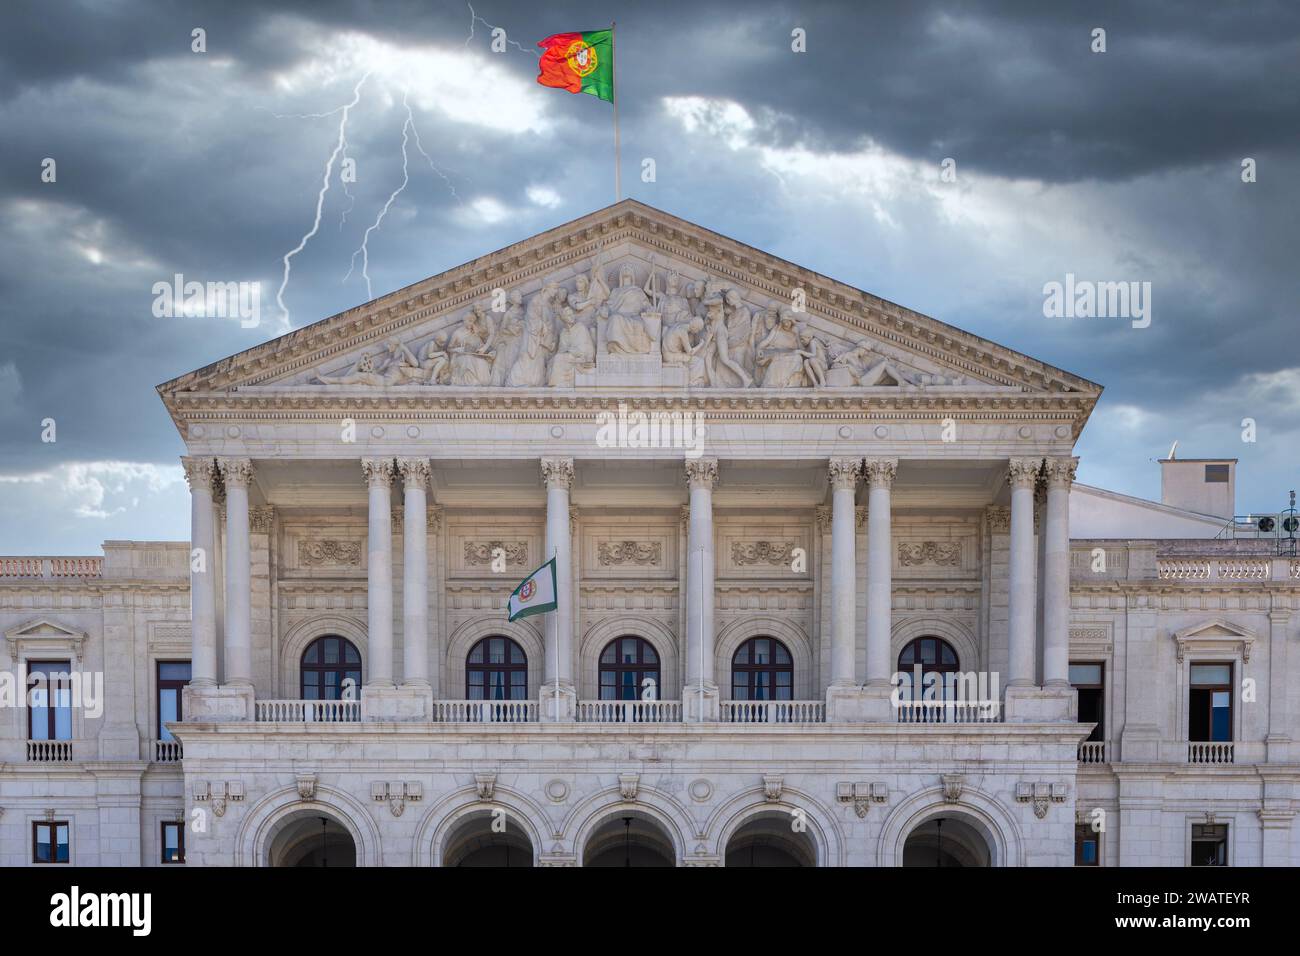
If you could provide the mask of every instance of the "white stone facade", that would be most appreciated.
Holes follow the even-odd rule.
[[[9,706],[0,726],[0,865],[33,865],[35,824],[66,821],[73,865],[161,865],[163,822],[185,821],[185,865],[454,865],[462,863],[891,866],[937,858],[968,865],[1074,865],[1077,822],[1101,819],[1100,865],[1188,865],[1194,827],[1224,827],[1228,865],[1300,865],[1293,820],[1300,803],[1299,693],[1300,561],[1219,541],[1144,534],[1139,503],[1128,539],[1072,540],[1074,444],[1101,390],[1077,377],[629,201],[159,387],[184,441],[194,505],[192,543],[106,542],[103,558],[0,558],[0,669],[22,685],[33,662],[67,662],[73,672],[104,675],[102,715],[73,705],[66,740],[31,741],[26,708]],[[940,638],[963,671],[994,677],[995,709],[894,706],[890,683],[905,647],[919,638]],[[324,636],[344,638],[358,653],[359,701],[306,702],[306,650]],[[1231,664],[1230,740],[1189,742],[1192,664]],[[647,641],[657,677],[649,701],[602,700],[602,652],[622,636]],[[737,701],[738,652],[752,638],[775,639],[790,656],[784,701]],[[492,636],[511,638],[522,654],[517,700],[473,701],[471,649]],[[525,574],[556,556],[560,611],[507,622],[506,597]],[[1068,674],[1070,661],[1103,664],[1104,739],[1089,743]],[[158,661],[191,661],[175,743],[159,743]],[[610,417],[657,412],[670,417],[683,441],[607,440]],[[1152,506],[1151,527],[1167,527],[1172,509]]]

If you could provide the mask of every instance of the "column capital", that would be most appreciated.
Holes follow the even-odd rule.
[[[261,506],[249,509],[250,531],[254,533],[271,533],[274,516],[274,508],[270,506]]]
[[[1032,489],[1037,480],[1042,464],[1042,458],[1009,458],[1008,463],[1008,483],[1012,488],[1025,487]]]
[[[211,457],[199,457],[181,456],[181,461],[187,482],[192,492],[199,489],[211,491],[213,487],[216,471],[215,460]]]
[[[862,459],[850,458],[831,458],[828,463],[828,479],[833,489],[838,490],[853,490],[862,472]]]
[[[392,460],[384,458],[364,458],[360,460],[364,478],[370,487],[390,487],[393,476]]]
[[[401,476],[406,488],[416,487],[425,488],[430,478],[431,471],[429,459],[424,457],[401,457],[396,460],[397,471]]]
[[[1074,481],[1079,461],[1079,457],[1047,457],[1045,461],[1045,479],[1048,486],[1069,487]]]
[[[217,458],[217,464],[219,465],[224,485],[228,488],[233,487],[246,487],[251,483],[254,476],[254,469],[250,459],[246,458]]]
[[[891,487],[896,476],[898,459],[893,457],[869,457],[864,460],[864,473],[870,485],[874,487]]]
[[[686,459],[684,466],[685,477],[689,487],[711,490],[718,481],[718,460],[714,458],[696,458],[694,459]]]
[[[567,490],[571,489],[575,475],[574,460],[570,458],[541,458],[540,465],[543,480],[548,488],[561,488]]]

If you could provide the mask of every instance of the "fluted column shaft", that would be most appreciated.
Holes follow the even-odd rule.
[[[1036,555],[1034,545],[1034,488],[1041,465],[1041,459],[1017,458],[1009,461],[1008,482],[1011,488],[1010,548],[1009,561],[1009,638],[1010,678],[1008,686],[1035,686]]]
[[[540,460],[542,475],[547,487],[546,536],[546,558],[555,557],[557,610],[547,616],[547,642],[544,652],[544,679],[547,684],[565,689],[573,685],[571,666],[573,642],[570,493],[574,478],[574,461],[570,458],[545,458]]]
[[[393,461],[385,459],[362,459],[362,470],[368,484],[368,585],[367,596],[368,618],[368,667],[367,686],[393,687],[393,607],[391,482],[393,475]]]
[[[191,685],[196,686],[214,686],[217,682],[216,637],[215,544],[215,524],[213,498],[213,482],[216,474],[214,458],[183,457],[182,462],[191,493],[191,554],[190,558],[191,598]]]
[[[427,527],[427,487],[430,471],[428,458],[400,458],[396,464],[404,482],[403,542],[403,685],[429,686],[428,580]]]
[[[715,590],[714,585],[715,567],[712,492],[718,476],[718,461],[712,457],[686,460],[685,469],[689,490],[689,510],[687,552],[688,571],[687,584],[687,645],[686,680],[691,690],[698,691],[702,683],[707,694],[715,685],[713,655]]]
[[[254,474],[251,462],[248,458],[224,458],[218,460],[226,492],[225,607],[225,685],[251,685],[251,580],[248,489]]]
[[[1069,688],[1070,548],[1069,521],[1069,494],[1078,464],[1078,458],[1048,458],[1046,462],[1047,500],[1043,532],[1045,540],[1044,579],[1044,659],[1043,676],[1045,686]]]
[[[831,656],[831,684],[838,687],[851,687],[857,684],[855,663],[856,655],[856,525],[855,498],[856,484],[861,472],[861,461],[857,459],[832,459],[829,464],[829,478],[832,488],[832,551],[831,584],[832,597]]]
[[[889,688],[894,667],[891,658],[892,598],[892,549],[891,492],[898,465],[897,458],[867,458],[864,464],[864,472],[868,485],[867,647],[867,685],[877,689]]]

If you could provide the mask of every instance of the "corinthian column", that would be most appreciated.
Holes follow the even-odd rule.
[[[682,696],[686,718],[692,720],[712,719],[716,711],[717,687],[714,678],[714,577],[715,571],[712,490],[718,479],[718,460],[711,458],[686,459],[685,474],[689,489],[689,511],[687,555],[686,629],[687,633],[686,685]]]
[[[215,462],[213,458],[183,457],[181,461],[191,493],[191,554],[190,558],[191,594],[191,687],[211,687],[217,684],[215,568],[212,564],[215,557],[215,534],[213,496],[213,482],[215,475]]]
[[[892,602],[892,566],[891,489],[897,470],[898,458],[866,458],[864,470],[869,485],[868,506],[867,628],[867,685],[877,694],[889,691],[894,668],[891,656]]]
[[[1034,545],[1034,488],[1041,465],[1041,458],[1012,458],[1008,465],[1008,482],[1011,488],[1011,511],[1009,573],[1009,623],[1010,679],[1007,687],[1029,687],[1035,684],[1035,651],[1036,559]]]
[[[855,664],[856,652],[856,551],[855,546],[856,528],[855,497],[856,485],[861,473],[861,461],[857,459],[830,459],[828,472],[832,495],[831,642],[831,686],[839,688],[851,688],[857,685]]]
[[[396,463],[404,482],[403,537],[403,632],[404,686],[429,687],[427,515],[426,489],[430,473],[428,458],[399,458]]]
[[[393,463],[390,458],[361,460],[362,470],[368,485],[368,642],[369,672],[366,686],[393,687],[393,615],[391,482],[393,477]]]
[[[226,493],[225,610],[225,684],[251,687],[251,583],[248,488],[254,473],[251,461],[246,458],[223,458],[218,460]]]
[[[1068,664],[1069,652],[1070,574],[1069,497],[1079,458],[1047,458],[1045,465],[1047,488],[1046,512],[1043,532],[1045,540],[1044,579],[1044,656],[1043,677],[1045,686],[1063,689],[1069,689]]]
[[[543,458],[539,463],[547,491],[545,558],[555,557],[557,609],[546,616],[546,645],[544,649],[544,686],[540,695],[541,711],[547,720],[564,720],[572,718],[576,697],[571,670],[573,635],[570,492],[575,474],[573,458]]]

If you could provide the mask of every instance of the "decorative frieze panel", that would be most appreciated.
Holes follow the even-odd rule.
[[[658,566],[662,564],[663,556],[663,546],[661,541],[639,541],[630,539],[619,541],[600,541],[597,546],[597,563],[602,567],[627,565],[646,566]]]
[[[581,563],[583,579],[602,580],[612,579],[627,580],[641,579],[662,580],[676,578],[679,533],[675,523],[626,522],[614,523],[607,518],[584,522],[581,544]]]
[[[1022,782],[1016,784],[1015,798],[1017,802],[1026,803],[1032,803],[1035,815],[1038,819],[1043,819],[1047,814],[1050,803],[1064,803],[1068,796],[1068,785],[1064,783],[1048,782]]]
[[[508,576],[529,571],[542,560],[543,538],[540,527],[531,517],[507,523],[499,520],[488,523],[471,523],[463,520],[452,525],[448,537],[448,555],[450,576],[480,578],[502,575]],[[517,581],[516,577],[511,583],[512,588]]]
[[[899,541],[897,558],[899,565],[904,567],[933,566],[956,568],[961,566],[962,550],[960,542],[952,541],[929,541],[911,542]]]
[[[719,577],[740,578],[784,578],[793,582],[809,580],[811,576],[812,554],[810,528],[806,525],[778,524],[762,525],[737,522],[722,524],[717,549],[717,573]]]
[[[497,540],[463,541],[463,554],[464,564],[469,567],[491,567],[494,561],[503,559],[507,567],[515,566],[522,567],[528,565],[528,543],[524,541]]]
[[[792,563],[795,549],[799,546],[796,541],[783,541],[762,540],[750,542],[732,541],[730,550],[731,562],[736,566],[759,565],[785,566]]]
[[[297,549],[297,566],[304,569],[327,568],[361,568],[364,546],[360,540],[336,538],[299,538],[296,543]]]

